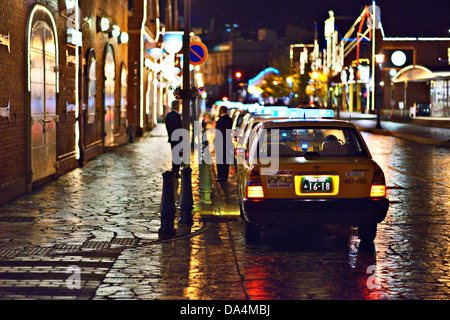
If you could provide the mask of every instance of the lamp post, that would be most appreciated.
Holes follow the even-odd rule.
[[[188,93],[190,86],[190,0],[184,0],[184,25],[183,48],[183,89],[184,93],[182,99],[182,107],[183,105],[182,114],[182,119],[183,129],[189,130],[190,126],[190,120],[189,122],[190,114],[190,98]],[[186,164],[189,165],[190,163],[190,155]]]
[[[177,81],[177,77],[176,76],[177,72],[175,66],[175,62],[176,54],[182,49],[183,45],[183,32],[177,31],[169,31],[164,33],[163,40],[163,47],[165,51],[169,54],[160,64],[162,75],[166,80],[167,78],[169,85]],[[170,105],[170,98],[168,102]]]
[[[183,49],[183,78],[182,111],[182,128],[189,133],[190,131],[190,105],[191,101],[190,86],[190,21],[191,17],[190,6],[190,0],[184,0],[184,26]],[[193,225],[192,216],[193,202],[192,193],[191,174],[192,170],[190,166],[191,159],[190,148],[184,148],[185,154],[183,154],[183,162],[184,166],[182,170],[181,204],[180,205],[181,210],[180,215],[180,222],[189,225]],[[190,134],[185,134],[184,137],[190,137]],[[182,143],[186,146],[190,146],[190,144]]]
[[[382,129],[381,124],[381,88],[380,84],[381,72],[381,66],[384,61],[384,54],[376,54],[375,56],[375,60],[376,62],[379,66],[380,72],[379,70],[379,75],[378,77],[374,76],[374,87],[376,86],[380,89],[377,94],[378,96],[376,100],[377,108],[377,119],[376,128],[378,129]]]

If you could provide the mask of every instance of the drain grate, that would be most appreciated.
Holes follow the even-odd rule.
[[[108,249],[110,245],[110,242],[108,241],[87,241],[83,244],[82,248],[85,249],[100,249],[100,250],[104,249]]]
[[[112,245],[129,246],[136,246],[138,243],[138,239],[134,238],[114,238],[111,242]]]
[[[47,254],[54,249],[51,247],[30,247],[24,249],[20,252],[22,256],[23,255],[43,255]]]
[[[19,249],[0,249],[0,259],[5,258],[13,258],[19,255],[23,256],[32,255],[64,254],[68,254],[80,252],[84,251],[86,252],[90,252],[90,250],[105,250],[110,249],[113,244],[115,249],[118,246],[126,247],[138,245],[138,239],[134,238],[115,238],[110,241],[96,241],[90,240],[86,241],[82,244],[58,244],[51,247],[31,247]]]
[[[19,254],[22,250],[23,249],[1,249],[0,252],[0,257],[5,258],[13,258]]]
[[[21,222],[25,223],[29,222],[33,222],[35,221],[35,217],[21,216],[0,216],[0,222]]]
[[[56,245],[53,247],[53,251],[74,252],[79,251],[81,247],[81,245],[63,244],[58,244],[60,245]]]

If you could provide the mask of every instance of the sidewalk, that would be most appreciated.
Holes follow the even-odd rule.
[[[373,114],[362,114],[358,112],[346,112],[340,111],[340,119],[349,120],[357,125],[360,130],[378,134],[387,135],[419,143],[441,147],[450,148],[450,118],[437,118],[419,117],[412,119],[407,123],[405,119],[397,118],[390,119],[386,116],[382,116],[381,121],[381,129],[376,128],[377,116]]]
[[[198,206],[198,169],[193,165],[192,180],[194,203],[194,224],[190,227],[179,227],[176,220],[177,234],[172,240],[161,237],[157,233],[161,225],[160,212],[163,180],[162,173],[171,167],[170,146],[167,142],[167,134],[163,124],[159,124],[156,128],[131,144],[124,145],[113,152],[106,153],[87,163],[84,167],[78,168],[19,198],[0,207],[0,300],[23,299],[43,300],[56,299],[72,299],[81,300],[97,298],[125,298],[130,297],[123,288],[125,283],[133,290],[140,286],[138,275],[145,270],[152,255],[148,255],[148,249],[167,245],[171,246],[176,240],[185,241],[202,231],[203,225],[197,213],[209,209]],[[135,261],[138,257],[146,260],[137,268],[125,271],[121,264],[125,258]],[[70,287],[67,282],[74,271],[79,271],[79,288]]]

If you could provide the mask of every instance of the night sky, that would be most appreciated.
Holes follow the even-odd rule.
[[[217,24],[235,23],[239,25],[242,31],[264,28],[275,30],[282,37],[288,23],[314,32],[314,21],[318,24],[319,33],[323,32],[324,22],[328,17],[328,11],[333,9],[336,19],[336,23],[340,33],[344,35],[362,11],[365,5],[371,5],[372,1],[367,0],[258,0],[191,0],[192,20],[192,27],[198,26],[208,28],[214,17]],[[450,37],[450,0],[379,0],[375,2],[381,8],[381,19],[386,36]]]

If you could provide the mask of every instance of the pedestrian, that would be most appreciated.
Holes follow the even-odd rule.
[[[174,147],[178,145],[182,141],[176,141],[172,140],[172,135],[175,130],[182,128],[182,123],[181,116],[179,113],[180,108],[180,104],[178,100],[174,100],[172,103],[172,110],[166,115],[165,122],[166,127],[168,135],[168,142],[170,143],[172,152],[172,172],[174,172],[176,178],[180,178],[179,169],[180,171],[180,161],[182,158],[182,151],[179,155],[174,154]]]
[[[214,141],[215,148],[216,154],[216,159],[217,177],[216,181],[227,181],[228,179],[229,167],[230,159],[233,159],[233,152],[231,138],[232,120],[229,116],[227,107],[221,106],[218,114],[219,118],[216,122],[216,137]],[[221,138],[217,138],[217,135],[221,135]]]

